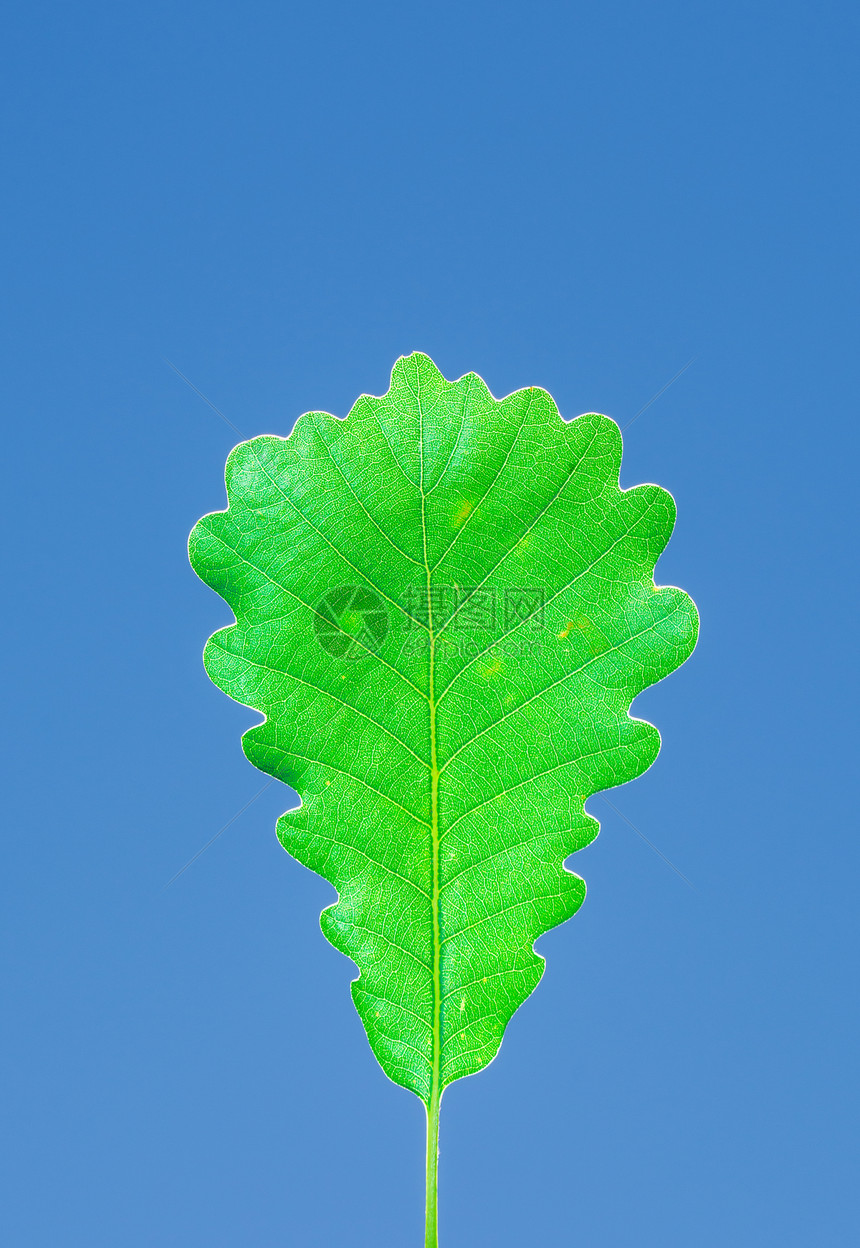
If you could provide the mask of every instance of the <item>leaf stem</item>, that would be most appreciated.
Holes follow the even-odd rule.
[[[440,1104],[443,1089],[441,1064],[442,1042],[442,991],[441,958],[442,944],[440,902],[441,893],[439,795],[440,768],[438,763],[435,680],[435,650],[437,634],[433,614],[432,571],[429,560],[427,518],[427,494],[424,488],[424,433],[419,381],[418,394],[420,473],[419,488],[421,503],[423,558],[426,576],[429,653],[428,689],[427,698],[429,713],[431,800],[431,847],[433,972],[432,977],[433,1009],[432,1038],[432,1079],[427,1114],[426,1199],[425,1208],[425,1248],[438,1248],[437,1215],[438,1198],[437,1193],[439,1125]]]
[[[438,1248],[437,1216],[438,1198],[438,1173],[439,1127],[441,1093],[434,1087],[427,1113],[426,1194],[425,1227],[425,1248]]]

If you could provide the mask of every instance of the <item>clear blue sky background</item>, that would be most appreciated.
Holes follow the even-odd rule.
[[[416,1247],[422,1240],[423,1109],[376,1067],[347,993],[353,967],[322,940],[317,914],[332,892],[279,849],[273,824],[292,796],[274,784],[165,892],[167,882],[262,786],[238,741],[255,717],[209,686],[199,657],[205,637],[229,616],[186,565],[185,538],[197,516],[223,505],[222,469],[236,435],[163,361],[169,358],[244,434],[285,433],[308,407],[344,414],[360,391],[383,392],[396,356],[423,348],[450,378],[474,368],[498,395],[532,383],[548,388],[566,415],[603,410],[624,424],[693,356],[696,361],[627,430],[623,484],[657,480],[676,494],[680,521],[657,576],[694,594],[704,623],[694,659],[635,705],[661,728],[665,748],[651,772],[610,799],[694,885],[691,889],[599,796],[589,802],[604,831],[576,861],[590,894],[578,917],[540,942],[549,967],[489,1071],[450,1090],[443,1111],[441,1224],[444,1248],[686,1248],[839,1246],[857,1243],[857,843],[855,766],[857,594],[851,582],[857,446],[857,7],[846,3],[376,3],[149,3],[12,4],[4,33],[3,349],[4,819],[2,889],[2,1241],[16,1248]]]

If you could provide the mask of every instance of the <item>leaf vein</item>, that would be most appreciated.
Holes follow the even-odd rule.
[[[361,777],[322,759],[301,754],[293,750],[273,744],[266,743],[265,748],[288,757],[297,759],[329,769],[350,779],[361,785],[371,792],[387,801],[422,826],[429,827],[428,823],[413,812],[399,803],[389,795],[371,785]],[[287,814],[295,813],[288,810]]]
[[[460,746],[441,768],[442,772],[465,749],[472,745],[483,736],[542,697],[556,687],[570,679],[585,672],[591,665],[622,649],[631,642],[653,631],[681,609],[679,604],[658,621],[652,621],[652,623],[602,651],[531,696],[480,731]]]
[[[424,622],[414,616],[376,584],[370,576],[350,560],[339,548],[298,506],[271,475],[257,453],[253,440],[249,445],[254,448],[254,454],[263,473],[276,488],[284,500],[296,513],[331,549],[339,558],[359,576],[363,578],[372,589],[407,619],[425,629]]]
[[[334,702],[360,717],[379,729],[405,750],[424,767],[429,769],[429,763],[413,750],[393,732],[358,708],[338,697],[333,693],[289,671],[274,667],[259,660],[252,659],[245,655],[237,655],[217,641],[214,643],[227,655],[251,666],[260,668],[282,678],[293,680],[322,695],[328,697]]]
[[[314,418],[313,426],[323,447],[332,463],[337,470],[345,484],[363,512],[391,547],[409,561],[420,567],[422,563],[410,555],[394,542],[390,536],[375,519],[352,486],[347,476],[336,459],[332,450]]]
[[[599,432],[595,430],[591,439],[576,462],[569,470],[564,480],[556,492],[512,546],[501,556],[479,584],[473,587],[470,593],[458,601],[457,606],[439,630],[440,636],[460,611],[483,586],[489,578],[513,552],[517,546],[533,529],[560,497],[588,454]]]
[[[251,568],[276,588],[293,599],[306,609],[330,626],[332,621],[294,592],[267,573],[255,563],[239,553],[229,542],[209,528],[209,534],[227,549],[242,563]],[[366,645],[359,638],[340,630],[354,643],[392,672],[413,689],[422,699],[427,700],[427,695],[395,667]]]

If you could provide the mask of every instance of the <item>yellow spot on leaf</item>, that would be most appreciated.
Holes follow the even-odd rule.
[[[577,616],[572,620],[568,620],[561,632],[557,635],[559,639],[566,639],[575,627],[582,632],[587,632],[593,627],[592,622],[586,615],[582,614]]]
[[[454,525],[458,527],[464,523],[473,509],[473,503],[464,498],[454,512],[452,517]]]
[[[489,679],[496,675],[502,671],[502,661],[498,658],[494,658],[493,660],[484,666],[482,673],[485,678]]]

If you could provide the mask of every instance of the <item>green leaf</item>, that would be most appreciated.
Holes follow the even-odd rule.
[[[301,416],[289,438],[257,437],[234,448],[227,465],[228,510],[202,518],[191,535],[190,556],[197,574],[228,601],[237,623],[214,634],[205,650],[206,671],[222,690],[266,717],[242,738],[251,763],[297,790],[302,802],[278,821],[278,836],[290,854],[335,885],[340,899],[322,914],[322,931],[360,969],[351,991],[374,1052],[388,1076],[437,1108],[443,1087],[492,1061],[510,1017],[537,985],[545,963],[532,947],[537,937],[574,914],[584,899],[585,883],[564,867],[565,858],[595,839],[599,825],[583,810],[587,796],[637,777],[654,761],[660,744],[657,729],[628,715],[632,697],[682,664],[694,647],[698,620],[692,600],[679,589],[653,586],[653,568],[672,531],[675,512],[672,496],[654,485],[620,490],[621,435],[610,418],[589,414],[565,423],[547,392],[530,387],[497,401],[474,373],[449,384],[424,354],[399,359],[385,397],[361,396],[345,421],[317,411]]]

